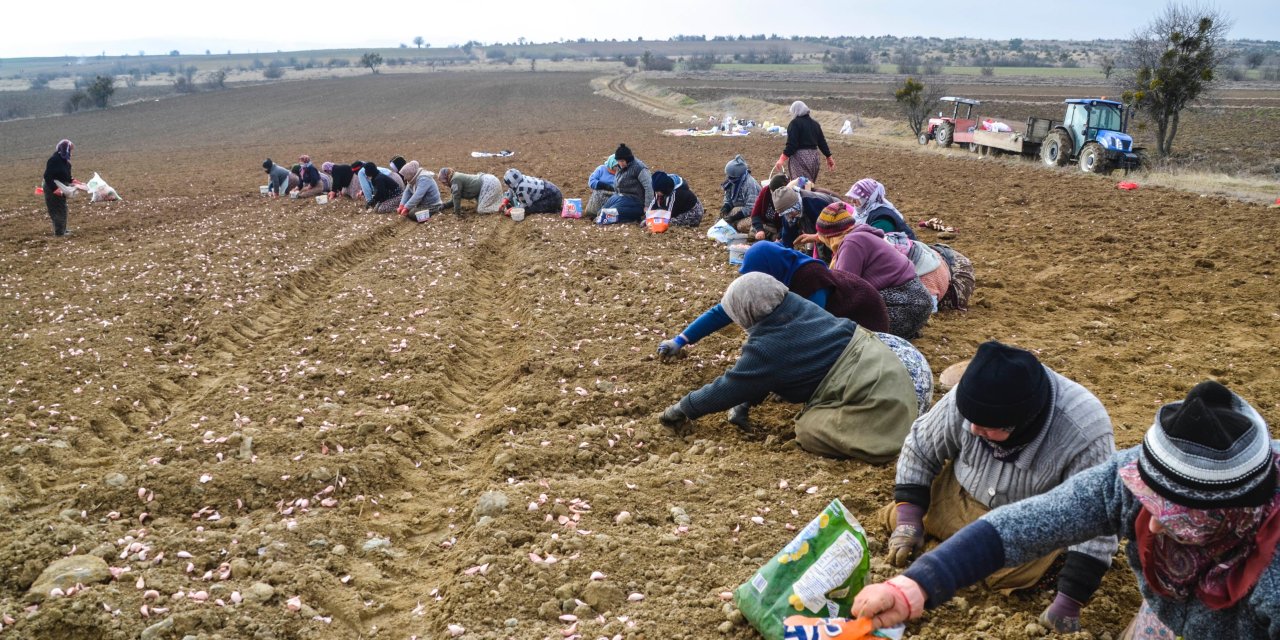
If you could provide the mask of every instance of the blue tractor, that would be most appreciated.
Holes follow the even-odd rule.
[[[1116,168],[1131,169],[1141,165],[1140,149],[1134,149],[1132,137],[1127,133],[1128,113],[1121,102],[1095,98],[1066,99],[1066,111],[1062,123],[1033,118],[1028,121],[1028,132],[1039,130],[1047,131],[1040,146],[1040,156],[1045,165],[1064,166],[1075,160],[1082,171],[1093,173],[1107,173]]]

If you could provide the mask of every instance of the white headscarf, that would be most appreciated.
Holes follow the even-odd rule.
[[[799,117],[807,115],[810,113],[809,107],[802,101],[797,100],[790,105],[789,112],[794,117]]]
[[[721,304],[727,315],[737,324],[748,331],[759,321],[773,312],[784,300],[788,291],[787,287],[774,277],[762,272],[751,272],[740,276],[731,283],[722,297]]]

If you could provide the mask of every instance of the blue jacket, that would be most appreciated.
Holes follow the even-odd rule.
[[[616,179],[614,175],[608,171],[606,165],[602,164],[593,171],[589,178],[588,185],[591,190],[602,190],[611,192],[616,190]]]

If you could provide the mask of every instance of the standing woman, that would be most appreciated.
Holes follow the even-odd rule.
[[[68,210],[66,200],[68,195],[61,187],[80,184],[72,178],[70,161],[75,145],[69,140],[63,139],[56,145],[54,154],[48,159],[43,177],[43,190],[45,201],[53,227],[54,235],[60,237],[68,235],[67,224]]]
[[[785,147],[774,168],[781,171],[786,164],[785,174],[792,180],[803,176],[811,181],[817,181],[820,168],[821,156],[825,156],[828,168],[834,170],[835,164],[820,124],[810,116],[810,110],[803,101],[794,101],[789,110],[793,118],[787,128],[787,139]]]

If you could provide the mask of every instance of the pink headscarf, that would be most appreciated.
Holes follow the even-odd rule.
[[[868,213],[880,207],[887,207],[898,213],[897,209],[885,196],[885,187],[875,179],[869,178],[864,178],[855,183],[846,194],[846,196],[858,199],[859,203],[856,207],[856,217],[858,222],[865,222]]]

